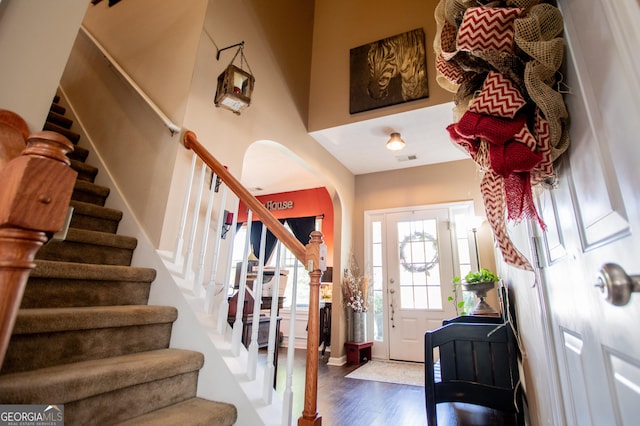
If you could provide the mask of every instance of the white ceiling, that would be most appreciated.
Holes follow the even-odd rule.
[[[355,175],[386,171],[464,159],[469,157],[450,141],[446,127],[453,122],[453,103],[448,103],[322,130],[310,133],[322,146]],[[255,195],[263,195],[324,186],[324,182],[309,171],[302,162],[280,145],[272,143],[260,143],[251,145],[245,156],[241,182]],[[385,144],[391,132],[399,132],[406,143],[405,149],[393,152],[386,149]]]

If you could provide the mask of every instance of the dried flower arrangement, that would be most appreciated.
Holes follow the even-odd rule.
[[[357,263],[353,254],[351,254],[348,268],[344,270],[342,281],[343,301],[345,306],[350,308],[354,312],[367,312],[372,302],[371,298],[372,294],[370,291],[370,280],[368,276],[361,274]]]

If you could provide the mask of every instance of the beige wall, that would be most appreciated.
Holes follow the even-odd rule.
[[[201,27],[208,0],[164,0],[160,3],[146,0],[141,1],[122,1],[115,7],[108,8],[106,1],[88,8],[83,24],[116,60],[133,79],[170,119],[179,125],[182,121],[186,106]]]
[[[309,86],[311,62],[311,51],[314,21],[314,0],[295,1],[283,0],[248,0],[261,26],[265,38],[269,44],[282,78],[284,79],[301,118],[306,125],[308,117],[309,97]]]
[[[88,0],[59,0],[55,1],[39,0],[3,0],[0,4],[0,53],[2,60],[0,67],[0,108],[14,111],[23,117],[33,132],[41,130],[45,121],[79,25],[89,4]]]
[[[72,108],[83,113],[77,123],[83,125],[97,153],[109,167],[100,173],[109,173],[152,242],[157,245],[160,240],[176,152],[180,145],[179,135],[173,136],[143,99],[116,73],[84,34],[80,31],[61,80],[60,85]],[[152,101],[178,126],[182,123],[206,4],[206,0],[167,0],[160,8],[152,1],[122,2],[111,9],[103,2],[88,8],[83,24]]]
[[[261,140],[269,140],[281,144],[303,163],[307,169],[324,179],[327,189],[334,199],[335,237],[336,248],[333,265],[339,265],[341,256],[338,242],[345,238],[351,242],[350,227],[343,224],[351,224],[354,184],[354,175],[309,136],[299,105],[299,85],[283,76],[281,68],[297,58],[302,63],[309,62],[311,24],[302,29],[298,22],[288,30],[272,23],[277,21],[257,22],[258,15],[251,11],[250,0],[234,2],[227,1],[223,10],[220,3],[211,1],[204,20],[204,30],[201,35],[184,124],[185,128],[193,130],[204,145],[235,175],[240,177],[245,152],[252,143]],[[216,79],[232,59],[234,50],[223,52],[219,61],[215,60],[216,49],[234,44],[245,40],[245,55],[256,80],[251,106],[238,115],[214,105],[213,98],[216,88]],[[268,43],[272,39],[282,38],[287,31],[290,37],[296,37],[295,31],[308,30],[307,36],[301,36],[300,40],[306,40],[309,45],[288,51],[289,58],[280,60],[284,54],[281,47],[272,50]],[[176,180],[181,179],[188,159],[179,154],[171,196],[176,202],[181,195],[181,186]],[[306,12],[299,1],[292,7],[308,20],[314,4],[302,2],[306,7]],[[272,13],[282,13],[283,0],[275,3]]]
[[[528,407],[533,425],[554,425],[558,408],[551,408],[555,405],[561,405],[561,401],[554,400],[553,385],[551,375],[557,374],[549,370],[555,365],[552,361],[555,356],[550,328],[547,317],[545,302],[548,298],[539,277],[532,272],[522,270],[506,264],[498,253],[498,270],[509,290],[509,294],[515,310],[522,355],[522,362],[521,379],[523,388],[527,396]],[[531,249],[531,239],[527,223],[516,226],[510,226],[510,237],[518,249],[530,260],[536,259]]]
[[[353,251],[360,265],[364,265],[364,211],[375,210],[473,200],[476,215],[485,216],[480,189],[481,176],[473,160],[463,160],[446,163],[356,176],[356,196],[354,216],[354,244]],[[493,250],[493,241],[488,225],[485,223],[478,232],[481,265],[494,269],[495,261]]]
[[[436,29],[434,13],[438,0],[400,0],[392,2],[377,0],[357,1],[324,0],[316,1],[311,76],[309,118],[309,130],[314,131],[401,112],[448,102],[452,101],[452,95],[438,86],[435,80],[435,55],[432,47]],[[423,28],[426,34],[427,72],[428,78],[429,98],[352,115],[349,114],[349,55],[350,49],[387,37],[402,33],[417,28]]]
[[[179,136],[173,136],[146,104],[116,75],[85,36],[79,35],[60,83],[61,90],[71,106],[68,114],[71,118],[76,111],[82,115],[74,121],[73,131],[80,133],[78,125],[82,125],[88,133],[80,143],[87,148],[90,142],[97,151],[88,157],[87,164],[98,165],[96,155],[107,165],[97,174],[96,183],[103,184],[103,178],[109,173],[117,187],[111,189],[120,191],[135,214],[136,219],[154,244],[158,243],[161,233],[169,185],[176,151],[179,146]],[[107,208],[110,202],[107,198]]]

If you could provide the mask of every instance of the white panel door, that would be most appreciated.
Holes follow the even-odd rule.
[[[389,320],[389,354],[391,359],[424,362],[424,332],[442,326],[442,319],[455,317],[455,308],[446,299],[450,293],[453,273],[452,251],[448,209],[441,208],[425,210],[391,213],[386,216],[387,236],[387,249]]]
[[[569,93],[565,96],[571,119],[571,147],[558,168],[558,187],[540,195],[539,201],[543,218],[549,226],[543,239],[546,256],[543,263],[542,274],[548,298],[561,384],[565,419],[567,425],[639,425],[640,413],[640,335],[637,328],[640,323],[640,294],[632,295],[626,306],[615,306],[605,301],[598,280],[600,267],[609,261],[618,264],[629,274],[640,274],[640,70],[639,3],[635,0],[566,0],[558,2],[565,19],[568,60],[565,80]]]

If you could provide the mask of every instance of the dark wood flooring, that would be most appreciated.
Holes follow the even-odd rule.
[[[328,354],[323,357],[319,354],[318,401],[318,411],[322,417],[322,425],[327,426],[415,426],[426,425],[425,395],[423,387],[387,383],[347,378],[345,376],[358,367],[353,365],[335,366],[327,366]],[[438,404],[438,426],[515,426],[516,422],[513,416],[506,415],[498,411],[472,405],[471,404]],[[295,355],[293,383],[294,397],[294,417],[298,418],[303,409],[304,391],[304,366],[306,362],[305,350],[297,350]],[[282,395],[285,385],[286,349],[281,347],[276,389]]]

